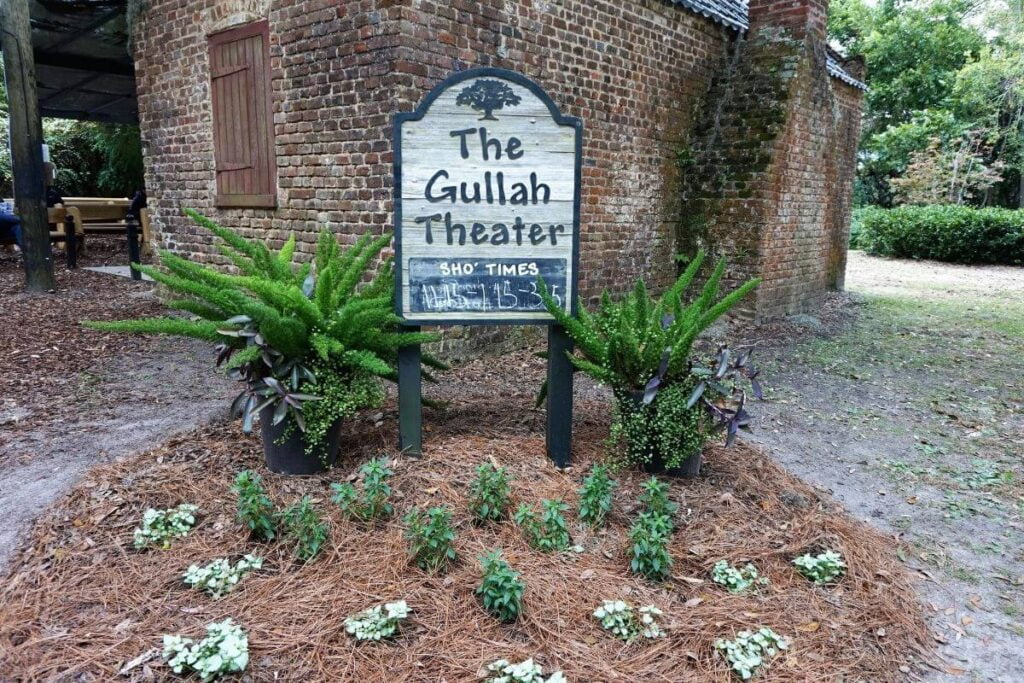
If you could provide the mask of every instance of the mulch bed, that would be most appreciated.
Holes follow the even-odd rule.
[[[150,293],[154,284],[83,270],[85,266],[127,263],[122,240],[90,238],[87,252],[79,260],[79,269],[70,272],[64,267],[63,252],[55,254],[57,289],[54,293],[25,293],[24,272],[20,255],[0,251],[0,282],[2,321],[0,332],[0,421],[5,430],[22,429],[50,420],[54,411],[71,410],[67,403],[76,391],[75,375],[105,359],[123,353],[140,353],[152,347],[153,340],[123,335],[110,335],[88,330],[78,323],[84,319],[107,320],[158,315],[163,309]]]
[[[761,676],[764,681],[883,681],[899,679],[924,656],[928,633],[907,572],[897,560],[893,541],[851,518],[749,445],[707,449],[705,469],[697,480],[674,482],[673,497],[681,505],[680,522],[672,542],[673,578],[660,585],[629,575],[627,529],[636,512],[641,475],[622,473],[608,530],[595,533],[575,524],[576,491],[590,463],[602,458],[609,420],[604,402],[580,399],[576,406],[575,467],[561,473],[544,459],[543,414],[530,410],[537,361],[518,355],[503,368],[491,359],[453,373],[444,384],[453,388],[496,371],[507,379],[490,388],[471,382],[472,400],[452,388],[447,412],[427,412],[426,453],[421,460],[394,458],[396,518],[369,527],[343,520],[328,500],[330,483],[353,477],[361,462],[383,452],[395,455],[392,414],[372,415],[350,424],[343,443],[344,461],[330,475],[293,478],[265,474],[258,439],[243,436],[235,423],[210,426],[126,461],[97,467],[37,524],[29,542],[12,564],[0,604],[0,680],[114,681],[124,664],[160,644],[162,633],[203,636],[205,624],[231,616],[248,631],[251,657],[246,681],[474,681],[489,661],[535,658],[550,672],[560,668],[570,681],[728,681],[733,676],[711,647],[714,639],[766,624],[794,642]],[[546,555],[532,550],[511,521],[478,528],[471,521],[465,504],[474,468],[486,459],[508,467],[514,476],[514,505],[558,496],[569,503],[572,537],[585,551]],[[285,505],[309,492],[329,519],[332,534],[324,552],[308,565],[293,562],[289,543],[252,543],[234,519],[233,476],[244,467],[262,472],[276,504]],[[458,563],[445,575],[431,576],[409,565],[400,517],[409,507],[451,505],[457,530]],[[526,581],[523,616],[515,625],[500,625],[483,611],[473,593],[480,579],[478,555],[497,547]],[[655,604],[665,612],[666,639],[624,644],[605,633],[591,614],[603,599],[621,598],[636,605]],[[131,534],[146,507],[168,507],[183,502],[199,503],[202,517],[194,531],[165,551],[134,552]],[[264,569],[247,577],[236,591],[216,601],[180,582],[188,565],[250,552],[266,557]],[[343,632],[343,618],[375,603],[406,599],[414,613],[393,643],[357,644]],[[816,587],[794,571],[792,557],[826,547],[840,550],[851,569],[835,587]],[[731,595],[708,579],[717,560],[754,563],[771,584],[745,595]],[[128,674],[137,681],[173,678],[158,656]]]

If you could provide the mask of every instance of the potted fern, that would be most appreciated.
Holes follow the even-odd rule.
[[[243,430],[249,432],[259,420],[267,466],[276,473],[307,474],[331,467],[337,456],[341,423],[360,410],[380,405],[384,398],[382,380],[395,380],[398,348],[435,340],[435,335],[399,331],[393,307],[393,264],[388,258],[368,281],[366,276],[391,237],[365,235],[349,248],[342,251],[332,233],[322,231],[313,262],[295,263],[296,238],[293,233],[278,253],[259,242],[248,240],[192,211],[185,212],[222,241],[216,248],[235,266],[239,274],[227,274],[162,250],[159,256],[163,269],[132,264],[180,297],[167,302],[168,307],[184,312],[188,317],[171,316],[111,322],[84,322],[86,326],[103,331],[184,336],[216,342],[216,362],[245,387],[232,403],[232,414],[242,419]],[[443,365],[427,355],[423,363],[435,367]]]
[[[651,298],[642,280],[617,302],[605,290],[597,310],[589,313],[580,302],[577,317],[567,314],[548,293],[543,281],[538,284],[548,310],[574,341],[577,351],[569,356],[575,368],[612,389],[615,401],[611,438],[621,464],[636,465],[648,471],[695,477],[700,468],[702,448],[710,432],[720,427],[728,431],[727,443],[732,443],[738,428],[745,425],[749,418],[743,407],[745,394],[735,386],[738,379],[751,379],[756,395],[761,395],[754,368],[749,363],[749,351],[735,355],[723,347],[710,364],[694,362],[693,346],[699,334],[732,308],[759,284],[759,280],[750,280],[719,300],[718,291],[725,269],[724,258],[718,262],[699,295],[686,305],[682,299],[706,258],[701,251],[673,285],[659,298]]]

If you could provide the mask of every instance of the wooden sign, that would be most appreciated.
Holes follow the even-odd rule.
[[[576,299],[582,125],[578,119],[563,116],[541,87],[518,73],[489,67],[455,74],[433,89],[413,113],[397,115],[395,129],[395,211],[398,313],[406,322],[418,324],[448,324],[543,323],[552,321],[538,293],[537,278],[542,278],[555,299],[570,311]]]
[[[454,74],[432,90],[414,112],[396,114],[394,131],[396,308],[405,325],[414,330],[423,324],[548,324],[547,452],[557,466],[569,465],[571,447],[572,393],[571,340],[546,309],[539,293],[538,278],[564,309],[573,313],[577,297],[582,131],[581,120],[563,115],[540,86],[518,73],[502,69],[484,68]],[[399,351],[399,418],[400,448],[411,455],[420,455],[422,430],[420,348],[407,346]]]

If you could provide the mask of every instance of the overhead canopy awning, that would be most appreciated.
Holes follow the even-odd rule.
[[[42,117],[48,117],[120,123],[136,123],[138,118],[133,61],[130,54],[125,0],[30,0],[33,51],[35,59],[39,106]]]

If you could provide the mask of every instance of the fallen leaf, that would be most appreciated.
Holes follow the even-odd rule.
[[[820,626],[820,622],[813,621],[805,624],[799,625],[795,628],[799,631],[810,633],[817,632]]]
[[[595,575],[595,571],[592,569],[588,569],[581,572],[580,577],[581,580],[586,580],[591,578]]]
[[[684,604],[684,606],[689,608],[696,607],[704,601],[703,598],[697,597],[686,601]]]
[[[964,616],[961,620],[961,622],[964,626],[968,626],[974,623],[974,619],[972,617],[968,616]]]

